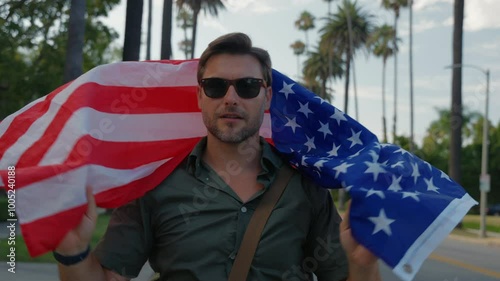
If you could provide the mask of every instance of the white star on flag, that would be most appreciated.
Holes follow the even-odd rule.
[[[316,167],[319,171],[322,168],[324,163],[329,162],[323,159],[321,159],[317,161],[314,165],[314,167]]]
[[[355,133],[353,129],[351,129],[352,135],[348,140],[352,143],[351,144],[350,148],[357,144],[362,145],[363,145],[363,143],[360,139],[360,135],[362,131],[361,130],[356,133]]]
[[[416,183],[418,179],[421,175],[418,168],[418,164],[416,163],[411,163],[413,170],[412,175],[410,176],[414,177],[414,182],[416,185]]]
[[[346,121],[347,123],[347,119],[344,114],[344,113],[336,108],[334,109],[334,113],[330,118],[337,120],[338,125],[340,126],[340,122],[342,121]]]
[[[391,168],[394,168],[399,167],[404,168],[404,161],[398,161],[398,162],[392,165],[391,164]]]
[[[390,226],[390,224],[396,221],[393,219],[389,219],[386,215],[384,209],[381,209],[378,217],[369,217],[368,219],[375,224],[375,227],[372,234],[373,235],[379,232],[379,231],[383,231],[389,236],[393,235]]]
[[[379,173],[386,173],[386,170],[378,163],[371,162],[365,161],[367,162],[364,162],[368,167],[365,171],[364,173],[372,173],[374,181],[377,181]]]
[[[417,193],[411,192],[402,192],[402,197],[403,199],[408,197],[412,198],[416,201],[419,202],[420,200]]]
[[[287,84],[283,81],[283,87],[279,92],[284,94],[287,100],[289,94],[295,94],[295,93],[292,89],[293,85],[295,85],[295,83]]]
[[[321,126],[318,130],[318,132],[322,132],[324,135],[324,140],[328,134],[332,135],[332,132],[330,131],[328,122],[325,124],[324,124],[320,121],[318,122],[322,125]]]
[[[309,108],[309,104],[308,102],[304,104],[303,104],[299,102],[300,106],[300,109],[297,111],[303,113],[306,117],[307,118],[308,118],[308,114],[312,114],[313,113]]]
[[[309,148],[308,149],[307,152],[308,152],[312,149],[316,149],[316,147],[314,143],[314,139],[315,137],[310,138],[307,136],[306,135],[307,141],[304,145]]]
[[[380,197],[381,199],[385,199],[385,197],[384,193],[380,190],[376,190],[372,188],[371,189],[367,191],[366,198],[370,196],[375,194],[376,195]]]
[[[295,133],[295,129],[298,127],[302,127],[301,126],[297,124],[296,119],[296,117],[295,117],[291,119],[286,116],[285,117],[288,121],[285,125],[285,126],[293,128],[292,129],[293,133]]]
[[[431,177],[430,179],[424,178],[425,183],[426,181],[427,187],[427,191],[432,191],[438,193],[439,193],[439,188],[434,185],[433,183],[433,179]]]
[[[346,173],[348,168],[354,165],[352,164],[348,164],[344,162],[345,163],[340,164],[332,169],[336,171],[335,177],[337,178],[340,173]]]
[[[388,190],[392,191],[397,192],[403,189],[401,187],[400,185],[400,182],[403,176],[397,177],[394,175],[392,175],[392,180],[391,184],[388,189]]]
[[[337,146],[336,145],[334,142],[333,145],[332,150],[328,151],[328,155],[331,156],[338,156],[338,151],[341,145]]]

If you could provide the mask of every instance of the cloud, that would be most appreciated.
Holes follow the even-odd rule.
[[[261,0],[227,0],[226,8],[231,12],[237,13],[240,12],[262,14],[266,14],[274,12],[280,9],[272,4],[273,1]]]
[[[429,11],[430,10],[435,10],[439,9],[438,4],[443,3],[453,3],[453,0],[417,0],[419,1],[414,1],[414,3],[413,7],[415,11],[425,10]]]
[[[228,33],[229,31],[220,21],[218,18],[215,18],[211,16],[204,16],[204,15],[200,17],[200,22],[203,27],[206,27],[211,28],[218,31],[222,33]]]
[[[473,1],[466,1],[465,12],[465,18],[464,27],[466,31],[476,31],[484,29],[495,28],[500,28],[500,18],[497,14],[500,9],[500,1],[496,0],[475,0]]]

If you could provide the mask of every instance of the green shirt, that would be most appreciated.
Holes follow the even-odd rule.
[[[115,210],[111,219],[106,233],[94,252],[103,266],[129,278],[136,277],[148,258],[152,269],[161,274],[161,280],[227,280],[229,273],[250,219],[263,194],[268,190],[279,169],[284,163],[270,145],[262,138],[263,151],[261,160],[262,170],[257,179],[265,187],[244,204],[236,194],[217,173],[202,161],[201,157],[206,145],[206,139],[202,139],[185,161],[170,174],[161,184],[141,198]],[[345,254],[339,242],[339,228],[340,218],[328,191],[296,172],[273,211],[264,229],[250,269],[248,280],[309,280],[311,271],[321,280],[344,280],[347,276],[348,266]],[[252,157],[256,150],[242,148],[242,152]]]

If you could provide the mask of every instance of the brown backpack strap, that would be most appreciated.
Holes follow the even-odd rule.
[[[282,168],[279,171],[276,179],[273,184],[264,195],[260,203],[254,212],[247,227],[229,276],[228,281],[242,281],[246,280],[257,246],[260,240],[261,234],[268,219],[271,213],[286,187],[293,174],[293,169],[288,164],[284,164]]]

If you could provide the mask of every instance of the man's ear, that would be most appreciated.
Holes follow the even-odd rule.
[[[201,103],[202,96],[203,92],[202,94],[202,89],[198,84],[197,91],[197,95],[198,107],[201,111]]]
[[[272,96],[272,87],[268,87],[267,86],[265,95],[266,97],[266,110],[269,110],[271,104]]]

